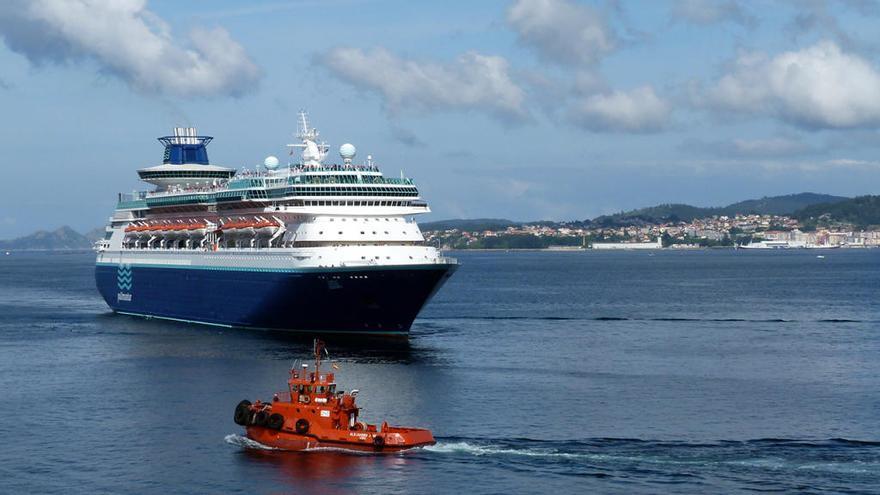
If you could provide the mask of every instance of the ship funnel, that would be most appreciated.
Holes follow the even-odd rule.
[[[165,136],[157,139],[165,146],[165,151],[163,159],[163,164],[199,164],[208,165],[209,163],[206,146],[213,138],[209,136],[198,136],[195,127],[174,127],[172,136]]]

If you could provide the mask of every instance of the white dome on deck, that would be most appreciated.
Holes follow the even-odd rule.
[[[349,143],[344,143],[346,144],[341,145],[339,149],[339,153],[345,162],[350,162],[354,158],[356,154],[356,150],[355,146]]]

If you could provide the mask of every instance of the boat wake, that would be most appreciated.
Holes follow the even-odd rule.
[[[266,450],[270,451],[279,450],[273,447],[265,445],[238,434],[229,434],[224,437],[224,441],[229,444],[244,448],[259,450]]]
[[[704,476],[713,471],[768,471],[821,475],[858,475],[880,482],[880,442],[839,439],[817,441],[780,439],[762,439],[743,441],[723,441],[708,443],[675,442],[604,438],[573,442],[548,442],[528,439],[492,440],[453,438],[441,438],[438,444],[423,448],[428,452],[451,455],[463,455],[497,459],[500,463],[507,459],[519,465],[531,458],[535,464],[545,460],[550,464],[584,467],[609,473],[632,470],[673,471],[679,475]]]

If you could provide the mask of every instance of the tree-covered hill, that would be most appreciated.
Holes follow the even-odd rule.
[[[799,210],[794,214],[795,218],[808,225],[813,225],[827,223],[845,223],[863,227],[880,225],[880,196],[874,195],[868,195],[837,202],[812,205]]]

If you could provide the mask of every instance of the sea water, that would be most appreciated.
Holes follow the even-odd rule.
[[[309,357],[311,337],[226,329],[112,315],[94,289],[92,253],[13,253],[0,259],[0,490],[4,493],[725,493],[748,491],[877,492],[880,484],[880,250],[722,251],[681,252],[459,252],[461,267],[416,320],[409,341],[326,339],[342,390],[361,389],[362,417],[369,421],[428,427],[436,434],[438,445],[401,454],[291,453],[267,450],[246,440],[231,416],[240,399],[268,398],[283,387],[293,361]]]

